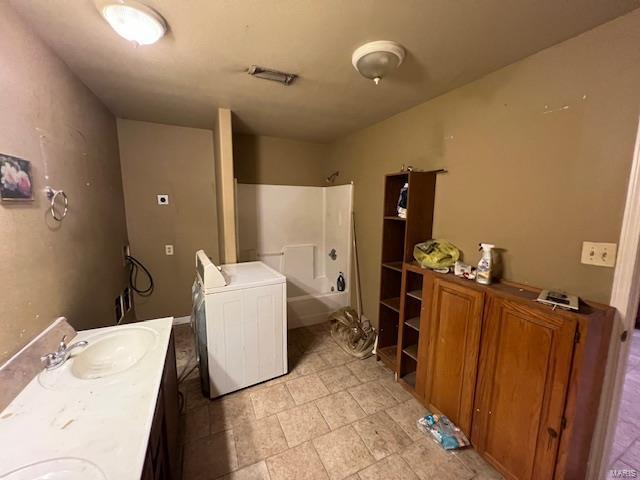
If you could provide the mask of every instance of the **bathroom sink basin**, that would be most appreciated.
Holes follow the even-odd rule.
[[[17,469],[7,473],[0,473],[0,480],[106,480],[104,473],[94,464],[83,459],[68,457],[63,458],[55,458],[31,464]]]
[[[73,362],[71,368],[71,372],[74,377],[81,379],[94,379],[106,377],[126,371],[137,364],[154,345],[157,335],[153,330],[139,327],[128,327],[87,339],[90,344],[81,352],[73,356]]]

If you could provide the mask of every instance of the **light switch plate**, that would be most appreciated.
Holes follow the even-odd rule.
[[[581,263],[591,265],[614,268],[615,264],[616,254],[617,248],[617,244],[613,243],[583,242],[581,259]]]
[[[169,244],[168,244],[166,245],[165,246],[165,254],[168,255],[174,255],[174,246]]]
[[[165,194],[158,194],[157,197],[157,201],[158,205],[168,205],[169,203],[169,195]]]

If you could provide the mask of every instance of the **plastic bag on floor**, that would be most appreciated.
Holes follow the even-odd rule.
[[[469,441],[462,431],[449,420],[446,416],[442,415],[431,414],[420,418],[417,422],[417,428],[429,435],[446,450],[450,450],[459,449],[470,445]]]

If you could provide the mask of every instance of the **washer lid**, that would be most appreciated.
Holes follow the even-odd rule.
[[[222,265],[221,269],[227,281],[226,286],[208,288],[204,289],[206,293],[213,293],[241,289],[282,283],[286,283],[286,277],[262,262],[257,261],[255,262],[250,262]]]

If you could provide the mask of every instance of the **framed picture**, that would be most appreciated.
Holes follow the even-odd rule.
[[[32,178],[31,165],[29,161],[8,155],[0,154],[0,198],[4,201],[29,201],[33,200]]]

